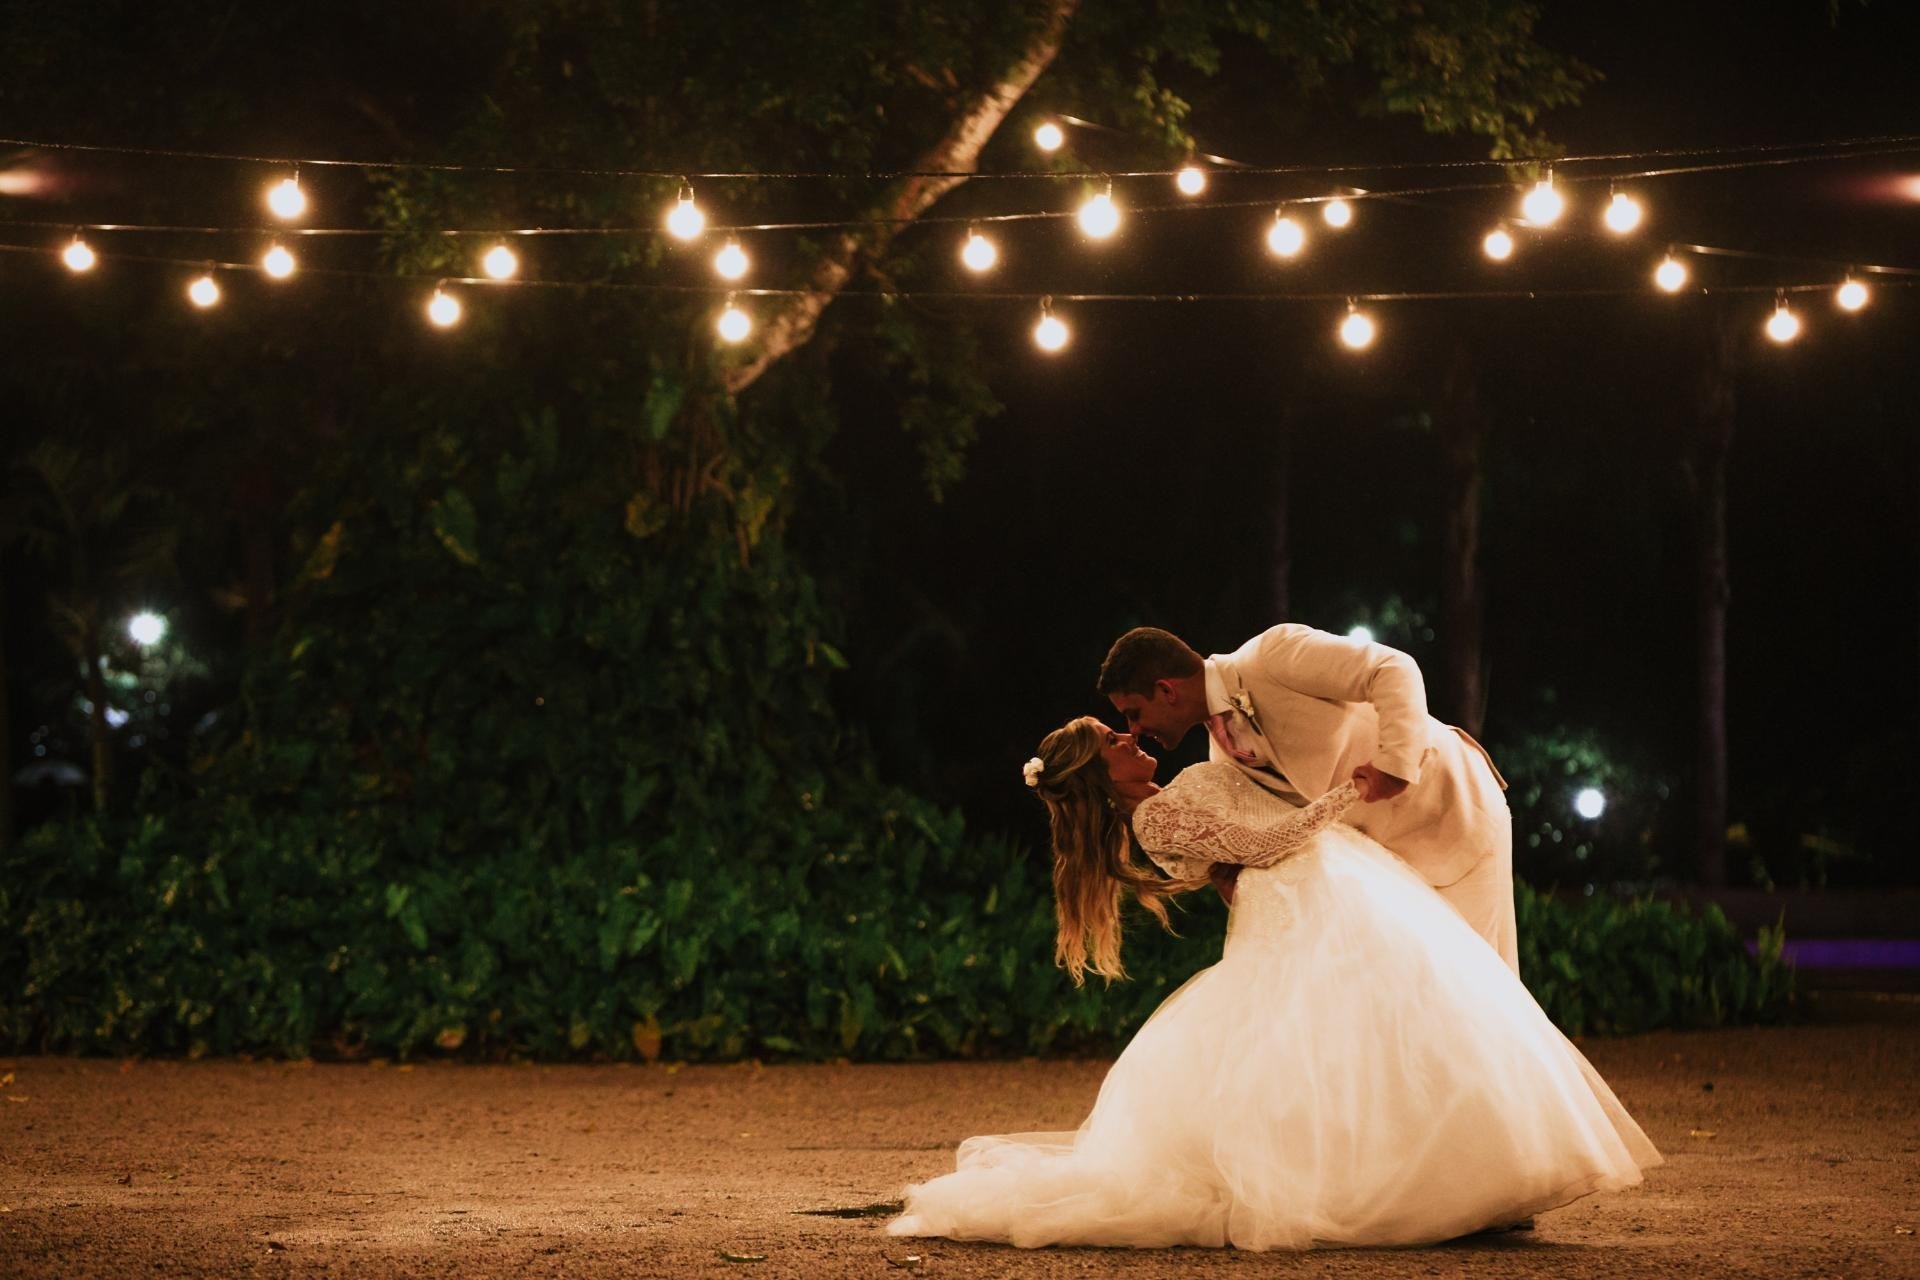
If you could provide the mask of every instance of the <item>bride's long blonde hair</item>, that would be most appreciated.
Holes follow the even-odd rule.
[[[1193,882],[1164,880],[1133,857],[1134,841],[1101,753],[1110,730],[1099,718],[1078,718],[1044,737],[1037,753],[1042,766],[1033,787],[1049,811],[1053,860],[1052,875],[1057,919],[1056,960],[1078,987],[1088,969],[1110,980],[1127,976],[1120,960],[1122,905],[1128,892],[1171,933],[1165,901],[1196,886]]]

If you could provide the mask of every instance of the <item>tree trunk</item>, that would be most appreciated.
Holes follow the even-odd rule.
[[[956,176],[905,178],[875,213],[879,221],[870,227],[841,233],[826,249],[805,286],[806,292],[788,299],[764,325],[761,340],[753,356],[727,372],[723,382],[728,394],[738,394],[758,379],[774,363],[810,340],[823,311],[849,280],[861,256],[882,253],[899,231],[966,178]],[[1078,0],[1053,0],[1037,31],[1001,80],[973,98],[940,141],[918,158],[913,171],[964,174],[976,169],[979,153],[1012,108],[1056,57]]]
[[[1450,720],[1477,738],[1482,732],[1487,702],[1483,644],[1485,601],[1479,561],[1482,507],[1484,415],[1480,401],[1476,363],[1471,349],[1463,342],[1456,347],[1444,382],[1439,428],[1445,478],[1444,555],[1441,594],[1442,629],[1444,638],[1443,706]]]
[[[1731,594],[1727,524],[1727,463],[1735,427],[1736,333],[1732,319],[1724,312],[1716,317],[1711,343],[1702,365],[1696,398],[1697,430],[1688,472],[1695,506],[1695,556],[1697,571],[1697,672],[1698,676],[1696,818],[1699,875],[1702,885],[1717,887],[1726,885],[1726,833],[1728,822],[1728,749],[1726,719],[1726,627]]]
[[[92,787],[95,811],[102,814],[106,811],[110,794],[112,761],[106,716],[106,695],[103,667],[102,645],[97,625],[89,624],[84,632],[85,688],[90,705],[89,726],[90,755],[92,767]]]
[[[1290,402],[1282,411],[1274,443],[1274,458],[1269,489],[1272,558],[1270,568],[1270,625],[1291,620],[1291,575],[1292,561],[1290,505],[1292,463],[1298,412],[1296,405]]]

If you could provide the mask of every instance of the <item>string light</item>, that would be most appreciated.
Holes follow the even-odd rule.
[[[463,307],[458,298],[437,286],[426,307],[426,313],[431,323],[442,329],[449,328],[458,323],[462,317]]]
[[[1106,190],[1090,197],[1080,206],[1077,217],[1080,228],[1090,239],[1103,240],[1113,235],[1120,225],[1120,213],[1111,196],[1111,183]]]
[[[1786,344],[1798,336],[1801,328],[1799,318],[1789,309],[1783,292],[1776,295],[1776,308],[1766,323],[1765,330],[1768,337],[1778,344]]]
[[[1837,305],[1848,312],[1858,312],[1870,301],[1870,292],[1866,285],[1855,279],[1849,274],[1837,291],[1835,297]]]
[[[970,228],[960,254],[964,266],[977,273],[984,272],[994,267],[998,259],[998,250],[992,241],[974,228]]]
[[[482,263],[483,270],[488,277],[497,280],[506,280],[515,276],[519,269],[519,259],[512,249],[503,242],[491,247],[484,256]]]
[[[1352,206],[1346,199],[1335,198],[1323,204],[1322,213],[1323,219],[1331,228],[1344,229],[1352,223],[1354,214]]]
[[[1351,298],[1348,303],[1348,311],[1339,328],[1340,339],[1350,349],[1358,351],[1370,346],[1376,335],[1376,327],[1370,317],[1357,309]]]
[[[683,242],[689,242],[699,237],[706,227],[707,216],[695,201],[691,183],[684,183],[674,205],[666,214],[665,225],[670,235]]]
[[[1690,273],[1685,264],[1669,252],[1658,265],[1654,273],[1654,280],[1658,287],[1668,293],[1678,292],[1686,283]]]
[[[1565,209],[1565,201],[1553,184],[1550,168],[1544,177],[1527,193],[1522,202],[1522,211],[1526,221],[1535,226],[1549,226],[1559,218]]]
[[[269,248],[261,259],[262,268],[272,278],[282,280],[292,277],[298,265],[294,255],[283,246],[276,243]]]
[[[1176,177],[1176,188],[1186,196],[1199,196],[1207,187],[1207,176],[1205,171],[1197,165],[1189,163],[1180,169]]]
[[[73,273],[83,273],[92,269],[97,263],[97,256],[94,251],[76,232],[72,239],[62,252],[62,261]]]
[[[204,310],[212,307],[220,301],[222,291],[209,272],[192,279],[187,288],[187,295],[191,303],[196,307]]]
[[[1616,191],[1612,194],[1603,216],[1605,225],[1612,232],[1622,235],[1630,233],[1640,225],[1645,212],[1639,201],[1624,193]]]
[[[752,320],[746,311],[739,307],[733,295],[729,295],[724,309],[716,320],[716,329],[721,339],[730,344],[739,344],[752,332]]]
[[[713,262],[714,269],[721,277],[730,281],[737,281],[744,277],[750,266],[748,257],[737,241],[729,240],[726,244],[715,256]]]
[[[1275,220],[1267,233],[1266,242],[1271,253],[1282,258],[1292,258],[1301,251],[1305,243],[1305,233],[1298,222],[1276,209]]]
[[[1043,152],[1051,153],[1058,150],[1064,144],[1064,133],[1057,123],[1050,120],[1041,123],[1034,131],[1033,138],[1036,146]]]
[[[1066,347],[1070,338],[1070,331],[1064,322],[1052,314],[1050,297],[1042,299],[1040,308],[1041,316],[1033,330],[1033,339],[1041,350],[1050,354],[1057,353]]]
[[[1487,257],[1495,261],[1505,261],[1512,255],[1515,246],[1512,236],[1503,228],[1497,228],[1486,235],[1482,242],[1482,248]]]
[[[267,190],[265,198],[269,210],[277,217],[286,222],[297,218],[307,211],[308,200],[298,181],[296,172],[295,176],[287,177]]]

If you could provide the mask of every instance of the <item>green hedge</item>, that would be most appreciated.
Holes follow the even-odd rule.
[[[1050,903],[1036,860],[1001,844],[965,841],[958,821],[885,793],[849,801],[893,800],[870,821],[847,821],[826,798],[783,830],[781,859],[741,864],[718,849],[691,875],[676,852],[634,841],[553,858],[538,849],[483,859],[463,868],[410,867],[347,823],[329,830],[218,828],[187,832],[153,818],[124,830],[89,824],[33,832],[0,875],[0,1043],[9,1051],[168,1055],[409,1056],[454,1052],[473,1057],[732,1059],[745,1056],[866,1059],[1109,1051],[1124,1041],[1168,991],[1218,954],[1223,912],[1197,895],[1172,939],[1136,916],[1128,946],[1133,981],[1075,991],[1052,966]],[[1754,959],[1718,912],[1696,917],[1662,902],[1552,899],[1520,888],[1523,973],[1551,1016],[1571,1034],[1712,1025],[1778,1016],[1791,994],[1775,931]]]

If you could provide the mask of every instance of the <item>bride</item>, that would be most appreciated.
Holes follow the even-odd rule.
[[[1087,971],[1120,978],[1121,904],[1128,893],[1166,925],[1166,899],[1206,885],[1212,863],[1240,863],[1223,957],[1167,998],[1116,1060],[1078,1132],[975,1137],[960,1145],[956,1171],[906,1189],[904,1213],[888,1225],[889,1234],[1001,1241],[1017,1245],[1230,1246],[1252,1250],[1430,1243],[1516,1222],[1594,1192],[1634,1186],[1662,1158],[1602,1079],[1551,1022],[1497,953],[1419,876],[1371,839],[1336,820],[1364,794],[1354,780],[1297,809],[1221,761],[1191,766],[1163,789],[1152,782],[1157,761],[1097,719],[1085,716],[1047,735],[1026,774],[1051,813],[1058,961],[1079,985]],[[1131,856],[1134,839],[1170,878],[1161,879]]]

